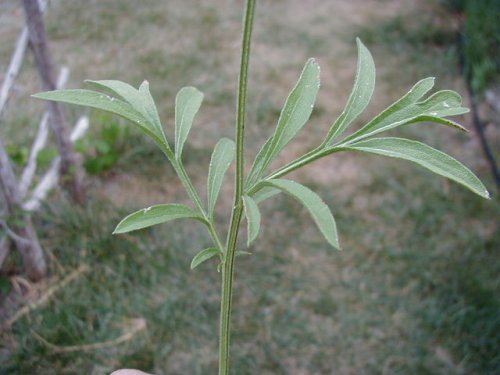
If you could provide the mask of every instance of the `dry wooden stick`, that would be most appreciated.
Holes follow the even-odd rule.
[[[83,273],[89,270],[89,265],[83,264],[68,275],[64,278],[47,289],[37,300],[32,302],[28,302],[25,306],[20,309],[9,319],[1,326],[0,332],[4,331],[11,326],[18,320],[26,315],[33,310],[41,306],[51,298],[53,294]]]
[[[19,185],[19,190],[21,198],[24,199],[32,182],[37,166],[37,157],[40,151],[44,148],[48,138],[49,130],[49,122],[50,114],[48,110],[46,110],[43,115],[38,128],[37,134],[32,146],[27,164],[22,173]],[[69,76],[69,70],[66,66],[62,67],[57,80],[57,88],[60,89],[64,88]]]
[[[34,337],[35,337],[51,349],[52,349],[54,353],[64,353],[80,351],[86,351],[93,350],[102,349],[106,347],[115,346],[123,343],[130,340],[138,333],[146,328],[146,320],[142,318],[130,319],[130,329],[122,335],[115,339],[96,343],[79,345],[67,346],[60,346],[53,344],[49,342],[33,330],[31,330]]]
[[[8,245],[7,235],[6,237],[6,235],[1,238],[0,239],[0,269],[9,253],[10,249]]]
[[[28,42],[29,37],[28,30],[27,26],[24,26],[17,40],[15,49],[10,61],[2,86],[0,90],[0,117],[2,113],[9,96],[10,91],[19,72],[22,64]],[[47,0],[39,0],[40,8],[43,13],[47,6]]]
[[[28,239],[24,238],[23,237],[19,235],[10,228],[5,221],[0,218],[0,227],[3,228],[7,236],[8,237],[15,241],[28,245],[32,242]]]
[[[83,203],[85,195],[83,182],[84,174],[81,157],[74,149],[73,145],[70,139],[70,128],[65,118],[60,104],[55,102],[51,102],[47,104],[50,113],[50,125],[60,157],[60,174],[65,178],[61,181],[70,193],[74,201],[78,203]],[[57,88],[53,72],[53,66],[46,33],[45,26],[41,10],[37,0],[22,0],[28,31],[30,46],[34,56],[36,67],[42,82],[43,91],[51,91]]]
[[[18,242],[16,238],[11,238],[22,257],[25,270],[30,279],[35,281],[43,278],[46,274],[46,264],[43,252],[31,219],[29,214],[20,210],[22,202],[18,189],[18,184],[8,155],[0,137],[0,192],[5,203],[7,215],[12,218],[12,228],[14,232],[24,239]]]
[[[51,164],[49,170],[45,173],[40,181],[33,191],[30,198],[23,203],[23,209],[27,211],[35,211],[40,208],[41,203],[46,197],[48,193],[57,183],[59,179],[59,174],[61,158],[57,157]],[[80,117],[72,131],[70,140],[74,142],[83,136],[89,127],[89,122],[87,117],[84,116]]]

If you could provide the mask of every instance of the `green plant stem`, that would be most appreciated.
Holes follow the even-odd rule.
[[[232,298],[232,293],[234,274],[234,264],[236,245],[239,228],[242,216],[242,201],[244,178],[244,146],[246,103],[247,82],[252,30],[255,10],[256,0],[247,0],[245,10],[243,21],[243,31],[237,107],[236,138],[236,164],[235,193],[231,220],[227,240],[222,275],[221,300],[220,323],[219,350],[219,375],[229,375],[230,355],[229,351],[230,343],[230,325]]]
[[[224,247],[220,239],[212,220],[211,221],[209,217],[204,208],[201,200],[196,190],[183,165],[175,160],[171,160],[173,166],[176,172],[184,186],[190,198],[193,202],[203,217],[206,221],[210,235],[218,249],[222,252],[224,251]]]
[[[325,149],[320,146],[317,148],[288,163],[282,167],[277,170],[273,172],[251,187],[247,190],[246,194],[251,195],[255,193],[262,188],[264,182],[274,179],[279,178],[291,172],[315,161],[326,156],[336,152],[342,151],[343,147],[337,146]]]

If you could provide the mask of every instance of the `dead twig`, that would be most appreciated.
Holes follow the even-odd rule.
[[[56,282],[43,293],[37,300],[32,302],[28,302],[25,306],[20,309],[9,319],[4,323],[0,329],[0,333],[1,332],[7,329],[11,326],[18,320],[26,315],[30,312],[36,309],[48,301],[52,296],[55,293],[66,285],[70,282],[75,279],[83,273],[89,270],[89,265],[83,264],[61,280]]]
[[[59,177],[59,167],[62,159],[58,156],[52,163],[48,171],[43,176],[38,184],[35,188],[30,198],[21,205],[25,211],[35,211],[40,207],[41,203],[45,198],[50,190],[57,184]],[[83,136],[89,127],[88,117],[84,116],[80,117],[72,131],[70,140],[74,142]]]
[[[21,198],[24,199],[28,191],[34,177],[37,166],[37,157],[40,151],[44,148],[48,138],[49,132],[49,123],[50,113],[47,109],[42,116],[35,139],[32,146],[27,164],[22,173],[19,183],[19,189]],[[57,89],[63,89],[65,86],[69,76],[69,69],[66,67],[62,67],[59,74],[57,82]]]
[[[4,230],[7,236],[13,240],[17,241],[21,243],[25,243],[27,245],[31,244],[30,240],[23,237],[14,232],[6,223],[4,220],[0,219],[0,225]]]
[[[28,30],[27,26],[24,26],[17,40],[15,49],[10,61],[2,86],[0,90],[0,117],[2,113],[9,96],[10,91],[19,72],[23,61],[29,37]],[[39,5],[42,12],[44,12],[47,6],[47,0],[39,0]]]
[[[54,353],[65,353],[81,351],[85,351],[101,349],[108,347],[115,346],[131,340],[135,335],[146,328],[146,323],[145,319],[141,318],[134,319],[130,319],[129,328],[124,334],[115,339],[96,343],[79,345],[67,346],[60,346],[53,344],[49,342],[33,330],[31,330],[32,334],[36,338],[48,347],[53,350]]]
[[[10,251],[8,240],[6,235],[1,238],[0,239],[0,268],[2,267],[4,262],[8,255]]]

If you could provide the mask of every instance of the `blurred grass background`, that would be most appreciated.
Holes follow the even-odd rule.
[[[263,229],[250,257],[238,257],[233,326],[233,373],[242,374],[497,374],[500,369],[500,328],[498,200],[484,201],[459,187],[403,162],[359,155],[341,154],[314,164],[293,176],[319,193],[332,208],[338,224],[344,252],[334,252],[323,242],[307,212],[285,197],[275,197],[263,206]],[[105,374],[119,367],[134,367],[158,374],[216,374],[219,295],[219,278],[214,263],[189,271],[190,258],[210,241],[203,227],[179,222],[124,236],[111,236],[115,224],[127,213],[154,203],[188,201],[173,172],[153,145],[116,118],[92,111],[90,134],[78,147],[86,155],[90,198],[83,208],[67,203],[63,194],[55,192],[35,220],[44,248],[51,253],[52,275],[62,275],[84,263],[92,269],[65,287],[45,304],[1,334],[0,374]],[[354,39],[358,34],[373,53],[377,67],[377,86],[373,102],[361,119],[366,120],[406,92],[417,79],[436,75],[438,89],[451,88],[465,94],[455,45],[456,23],[453,14],[438,1],[355,0],[341,1],[260,0],[257,10],[249,92],[248,158],[252,158],[275,124],[281,107],[308,56],[316,57],[322,67],[322,87],[311,121],[279,163],[318,143],[342,108],[351,88],[356,62]],[[148,78],[169,138],[173,137],[174,94],[185,85],[197,85],[206,95],[185,152],[187,168],[202,196],[212,147],[221,136],[232,137],[240,37],[241,3],[227,0],[168,2],[156,0],[90,0],[86,1],[54,1],[45,19],[55,62],[71,66],[70,87],[81,87],[83,79],[120,79],[136,85]],[[43,104],[28,97],[39,89],[32,59],[28,57],[2,124],[3,135],[13,151],[29,146]],[[464,135],[433,125],[420,124],[398,133],[425,141],[457,157],[475,171],[488,186],[493,185],[474,134]],[[18,1],[8,0],[0,6],[1,36],[0,63],[6,66],[23,18]],[[122,334],[131,318],[144,318],[148,328],[125,343],[96,350],[59,353],[38,338],[62,347],[110,341]],[[233,193],[229,181],[220,200],[220,225],[225,227]],[[72,121],[85,110],[66,106],[65,110]],[[19,269],[19,259],[11,258],[9,268]],[[459,120],[471,129],[469,116]],[[2,275],[2,284],[8,289],[8,275]]]

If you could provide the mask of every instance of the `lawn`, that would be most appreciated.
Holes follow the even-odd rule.
[[[336,252],[325,243],[306,210],[285,196],[274,197],[262,206],[263,229],[249,256],[238,257],[233,314],[232,366],[234,374],[338,374],[496,374],[500,368],[500,265],[498,261],[500,205],[495,195],[490,202],[406,162],[341,152],[293,175],[321,195],[334,211],[343,251]],[[52,277],[62,277],[85,264],[89,268],[0,335],[0,374],[106,374],[119,367],[134,367],[157,374],[215,374],[217,370],[217,342],[220,287],[215,261],[190,271],[191,257],[210,242],[203,226],[178,222],[120,236],[110,235],[122,216],[151,204],[188,201],[174,173],[155,146],[119,119],[69,106],[64,109],[72,121],[86,111],[91,117],[91,132],[79,146],[88,159],[102,157],[102,139],[114,153],[111,162],[88,177],[88,202],[79,208],[70,203],[62,192],[54,192],[34,218],[43,246],[49,255]],[[466,96],[465,85],[458,72],[452,19],[434,2],[356,0],[344,1],[260,0],[257,9],[249,88],[248,159],[253,158],[260,145],[272,132],[285,99],[308,56],[317,58],[321,67],[322,87],[309,125],[277,163],[287,161],[324,137],[334,118],[340,114],[350,91],[356,66],[355,37],[360,35],[372,52],[378,69],[375,97],[357,127],[405,93],[420,78],[436,76],[438,89],[454,89]],[[100,1],[54,1],[45,18],[55,62],[72,68],[68,87],[82,87],[84,79],[119,79],[137,85],[148,79],[169,139],[173,137],[174,96],[181,87],[193,84],[206,94],[185,151],[187,169],[199,192],[204,192],[211,151],[220,136],[233,137],[240,36],[241,2],[225,1],[104,0]],[[28,96],[39,89],[32,59],[28,57],[1,125],[6,144],[28,147],[44,105]],[[493,190],[494,186],[473,130],[467,136],[433,124],[423,124],[394,133],[425,141],[464,162]],[[18,0],[5,0],[0,7],[0,66],[4,72],[23,19]],[[218,206],[220,230],[227,225],[233,190],[228,178]],[[145,328],[120,341],[139,321]],[[116,138],[105,138],[109,127],[120,129]],[[459,121],[472,130],[471,116],[465,115]],[[19,269],[19,260],[13,255],[9,267]]]

